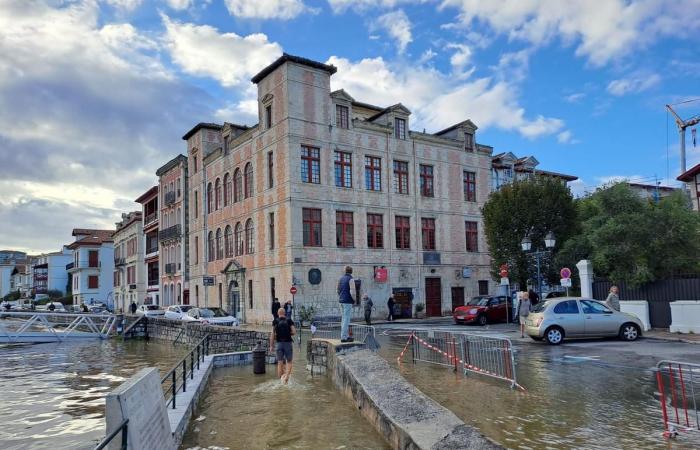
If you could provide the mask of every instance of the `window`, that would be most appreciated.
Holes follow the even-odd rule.
[[[399,118],[395,118],[395,138],[400,139],[406,139],[406,123],[405,119]]]
[[[228,135],[223,138],[223,148],[224,154],[226,154],[228,153],[229,145],[229,137]]]
[[[476,173],[469,171],[463,171],[463,177],[464,201],[476,202]]]
[[[96,250],[89,250],[88,253],[88,267],[93,268],[99,267],[99,252]]]
[[[199,198],[198,191],[195,191],[194,194],[194,214],[195,218],[198,218],[199,204]]]
[[[394,192],[401,194],[408,194],[409,192],[408,181],[409,177],[408,172],[408,163],[404,161],[397,161],[393,161],[394,179]]]
[[[334,155],[335,177],[335,185],[338,187],[352,188],[352,154],[347,152],[335,151]]]
[[[99,277],[96,275],[89,275],[88,278],[88,288],[91,289],[95,289],[99,288]]]
[[[433,170],[433,166],[420,164],[420,185],[421,195],[425,197],[434,197],[434,185]]]
[[[383,248],[383,216],[380,214],[367,214],[367,246],[370,248]]]
[[[235,255],[238,256],[242,255],[244,253],[243,230],[241,223],[240,222],[235,225]]]
[[[474,138],[473,134],[465,132],[465,150],[471,152],[474,150]]]
[[[233,241],[233,233],[231,225],[227,225],[225,229],[224,237],[225,253],[225,257],[229,258],[234,256]]]
[[[370,156],[365,156],[365,180],[366,190],[381,191],[381,158],[374,157]]]
[[[243,195],[242,186],[242,177],[240,169],[237,168],[234,172],[233,189],[234,202],[238,202],[242,200],[242,193]]]
[[[253,307],[253,282],[254,281],[250,280],[248,282],[248,290],[249,304],[249,308],[252,309]]]
[[[337,127],[346,129],[349,128],[349,110],[347,106],[340,105],[336,105],[336,125]]]
[[[424,250],[436,250],[435,227],[435,218],[421,218],[422,234],[422,244]]]
[[[275,246],[275,226],[274,213],[269,213],[269,248],[270,250],[274,250]]]
[[[197,156],[193,156],[193,165],[194,171],[193,171],[195,174],[198,170],[198,161]]]
[[[353,214],[352,212],[340,211],[336,211],[336,243],[337,247],[351,248],[354,247],[354,237]]]
[[[303,226],[303,246],[319,247],[322,246],[321,215],[321,210],[317,209],[303,208],[302,212]]]
[[[213,205],[213,187],[211,183],[209,183],[207,187],[207,213],[210,213],[214,210]]]
[[[395,219],[396,248],[399,249],[410,249],[410,218],[407,216],[396,216]]]
[[[271,277],[270,280],[270,296],[271,300],[274,300],[276,297],[276,282],[274,277]]]
[[[247,219],[245,227],[245,241],[246,239],[245,252],[246,254],[250,254],[254,253],[254,232],[253,223],[252,219]]]
[[[272,188],[274,185],[274,173],[273,169],[274,167],[273,152],[268,152],[267,157],[268,180],[268,188]]]
[[[554,309],[554,313],[559,314],[578,314],[579,312],[578,306],[576,300],[571,300],[567,301],[564,301],[557,304]]]
[[[119,271],[115,271],[113,274],[113,285],[114,287],[118,287],[119,285]]]
[[[227,172],[224,177],[224,206],[229,206],[232,202],[232,181],[230,176]]]
[[[318,184],[320,183],[320,149],[302,145],[301,150],[301,178],[302,182]]]
[[[477,222],[471,221],[465,221],[465,228],[466,250],[468,252],[478,252],[478,226]]]
[[[488,295],[489,291],[489,281],[487,280],[479,280],[478,283],[478,295]]]
[[[221,209],[222,205],[222,192],[221,181],[218,177],[215,182],[215,206],[216,210],[217,210]]]
[[[210,231],[208,235],[208,260],[209,262],[214,261],[215,257],[215,251],[214,232]]]
[[[249,198],[253,196],[253,169],[251,163],[247,163],[245,167],[244,179],[245,193],[245,198]]]
[[[265,123],[266,129],[270,129],[272,125],[272,105],[267,105],[265,108]]]
[[[582,308],[584,314],[600,314],[611,313],[612,311],[608,308],[602,304],[598,302],[589,300],[581,300],[581,304]]]
[[[194,241],[194,259],[195,259],[194,263],[197,264],[198,264],[199,260],[199,241],[198,236],[195,236]]]

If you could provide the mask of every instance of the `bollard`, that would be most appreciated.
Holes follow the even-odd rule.
[[[265,348],[261,344],[259,340],[256,346],[252,351],[253,359],[253,374],[265,374],[266,367],[265,366],[266,362],[265,360],[266,356],[266,352]]]

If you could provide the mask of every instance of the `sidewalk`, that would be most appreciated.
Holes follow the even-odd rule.
[[[686,333],[672,333],[666,329],[653,329],[643,333],[643,337],[651,339],[672,341],[688,343],[695,344],[700,344],[700,334]]]

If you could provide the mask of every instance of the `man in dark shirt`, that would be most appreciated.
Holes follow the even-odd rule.
[[[273,318],[273,320],[278,318],[278,310],[280,309],[281,305],[278,299],[279,298],[274,298],[272,304],[271,310]]]
[[[344,275],[338,280],[337,291],[339,298],[339,302],[341,305],[341,342],[352,342],[353,338],[349,336],[350,317],[355,300],[352,293],[351,282],[353,279],[352,274],[353,270],[350,266],[346,266]]]
[[[277,361],[277,374],[283,383],[287,384],[291,375],[292,370],[293,350],[293,337],[296,333],[294,323],[291,319],[287,318],[284,308],[279,308],[277,312],[278,318],[274,319],[273,324],[272,332],[270,336],[270,349],[275,348]]]

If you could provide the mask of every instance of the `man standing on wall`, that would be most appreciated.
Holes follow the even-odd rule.
[[[292,370],[293,350],[293,337],[296,333],[294,323],[291,319],[287,318],[284,308],[279,308],[277,313],[278,317],[274,319],[272,332],[270,336],[270,348],[276,349],[277,367],[277,374],[283,383],[287,384],[291,375]]]
[[[354,302],[352,294],[351,283],[353,279],[352,274],[353,269],[349,266],[345,266],[345,273],[338,281],[337,291],[342,310],[341,331],[341,342],[352,342],[353,338],[349,337],[349,328],[352,309]]]

